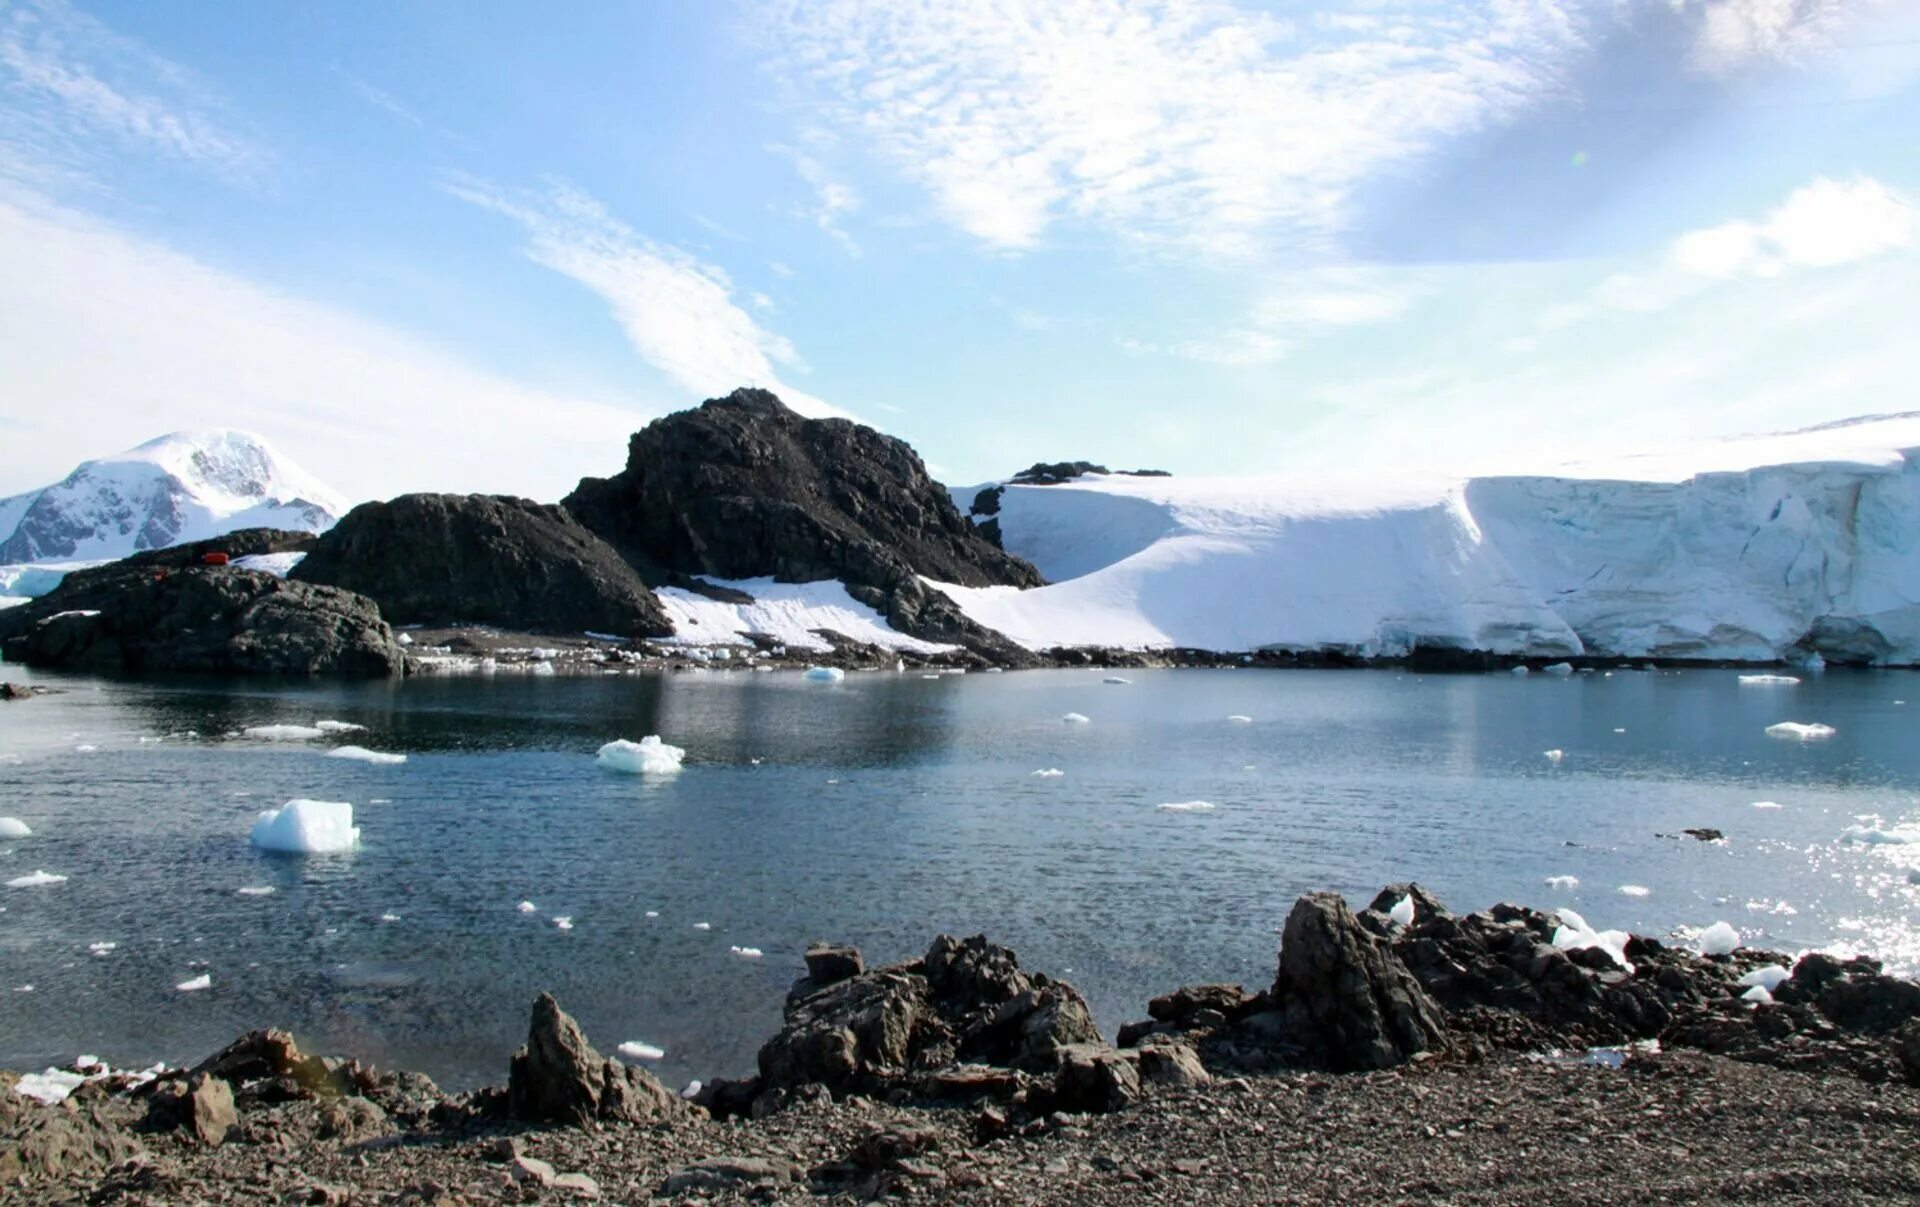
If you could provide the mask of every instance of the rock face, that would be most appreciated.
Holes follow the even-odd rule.
[[[481,623],[534,632],[602,632],[625,636],[662,636],[672,629],[650,589],[616,551],[576,521],[564,508],[506,496],[415,494],[356,507],[319,539],[291,578],[353,590],[374,600],[391,623]]]
[[[597,1120],[634,1122],[673,1116],[686,1111],[679,1098],[646,1072],[603,1057],[591,1047],[576,1021],[560,1009],[555,998],[543,993],[534,1004],[527,1044],[511,1059],[507,1109],[517,1119],[578,1125]]]
[[[1437,1006],[1387,943],[1363,929],[1338,893],[1317,893],[1301,898],[1290,913],[1283,932],[1278,972],[1271,994],[1287,1016],[1289,1033],[1323,1057],[1329,1067],[1338,1071],[1388,1068],[1403,1063],[1413,1055],[1445,1048],[1445,1025]]]
[[[970,623],[942,596],[923,587],[918,576],[972,586],[1040,586],[1039,572],[978,535],[906,443],[845,419],[803,419],[766,390],[742,389],[695,409],[661,418],[631,437],[627,467],[612,479],[584,479],[563,504],[589,529],[606,540],[654,583],[676,574],[735,579],[769,576],[785,581],[842,580],[855,597],[884,613],[894,626],[924,639],[1000,648],[1006,644]]]
[[[348,591],[280,579],[265,572],[199,564],[203,553],[215,550],[233,555],[287,551],[312,539],[309,535],[253,531],[207,542],[155,551],[68,575],[56,591],[0,613],[0,651],[7,660],[38,666],[108,671],[246,673],[380,677],[404,672],[405,657],[374,602]]]

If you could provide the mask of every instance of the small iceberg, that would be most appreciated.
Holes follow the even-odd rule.
[[[1738,932],[1729,924],[1723,921],[1717,921],[1699,934],[1696,940],[1696,948],[1701,955],[1728,955],[1740,947],[1741,941]]]
[[[1217,808],[1213,803],[1202,800],[1162,803],[1156,806],[1160,811],[1177,812],[1200,812],[1213,811]]]
[[[195,992],[209,989],[211,985],[211,979],[210,974],[204,973],[199,976],[177,984],[174,989],[181,992]]]
[[[1773,801],[1756,801],[1751,803],[1750,807],[1755,809],[1768,810],[1777,810],[1783,807],[1780,803]]]
[[[1842,842],[1875,845],[1904,845],[1920,842],[1920,833],[1897,828],[1883,828],[1878,826],[1854,825],[1846,828],[1841,837]]]
[[[1574,673],[1574,667],[1569,663],[1564,661],[1548,665],[1542,668],[1542,673],[1549,675],[1561,677],[1569,676]]]
[[[1737,983],[1742,986],[1763,988],[1770,994],[1782,983],[1789,979],[1792,973],[1785,967],[1778,964],[1770,964],[1755,969],[1742,976]]]
[[[536,912],[537,906],[531,900],[522,900],[516,907],[517,912],[528,914]]]
[[[730,953],[740,957],[750,959],[760,959],[763,955],[762,950],[754,947],[736,946],[730,946]]]
[[[697,922],[693,924],[693,929],[704,931],[711,931],[711,924],[708,922]]]
[[[1082,714],[1075,712],[1069,712],[1061,718],[1064,723],[1071,724],[1086,724],[1090,723],[1090,718]]]
[[[1755,984],[1740,995],[1741,1000],[1756,1004],[1768,1004],[1773,1002],[1773,996],[1767,988]]]
[[[1415,918],[1415,904],[1410,894],[1402,897],[1388,912],[1389,919],[1396,925],[1402,927],[1410,926]]]
[[[551,917],[550,921],[557,930],[564,931],[570,931],[573,927],[573,920],[571,916],[563,915]]]
[[[33,832],[27,824],[17,818],[11,817],[0,817],[0,838],[15,839],[30,837]]]
[[[1772,674],[1746,674],[1737,676],[1739,684],[1750,686],[1788,686],[1801,684],[1801,679],[1795,676]]]
[[[1065,773],[1060,769],[1056,768],[1043,768],[1035,771],[1031,773],[1033,777],[1044,778],[1061,778]]]
[[[1623,951],[1630,937],[1626,931],[1598,931],[1591,927],[1581,915],[1570,909],[1563,908],[1555,911],[1562,922],[1551,937],[1551,945],[1559,950],[1596,949],[1603,951],[1620,967],[1630,973],[1635,969]]]
[[[820,682],[839,682],[845,679],[845,670],[835,667],[810,667],[804,674],[804,679]]]
[[[1563,761],[1565,757],[1565,752],[1561,749],[1556,748],[1542,752],[1544,758],[1551,762],[1557,763]]]
[[[358,761],[375,765],[396,765],[405,763],[408,759],[405,754],[374,751],[357,745],[344,745],[328,751],[326,757]]]
[[[381,915],[379,920],[383,923],[392,923],[402,921],[401,915],[388,912]]]
[[[280,808],[261,812],[251,831],[250,841],[262,850],[292,853],[336,853],[353,849],[358,843],[360,831],[353,823],[351,803],[295,799]]]
[[[1234,714],[1227,717],[1226,722],[1234,724],[1251,724],[1253,720],[1251,716],[1240,714]]]
[[[1125,677],[1117,676],[1108,676],[1103,679],[1103,684],[1116,685],[1127,685],[1133,681]]]
[[[273,895],[277,890],[272,886],[253,885],[241,887],[235,891],[239,895],[255,897],[263,897]]]
[[[267,741],[310,741],[322,737],[325,731],[316,726],[306,726],[287,724],[267,725],[247,727],[242,730],[242,736],[253,739]]]
[[[1832,737],[1837,731],[1831,726],[1820,723],[1806,723],[1787,721],[1774,724],[1766,727],[1765,732],[1768,736],[1806,741]]]
[[[624,740],[617,740],[603,745],[597,752],[596,761],[603,767],[613,771],[634,774],[671,774],[679,771],[686,753],[684,749],[664,743],[658,735],[649,735],[637,743]]]
[[[65,882],[69,879],[65,875],[49,873],[43,870],[36,870],[35,872],[6,881],[6,887],[15,888],[43,887]]]
[[[1526,676],[1530,674],[1530,668],[1523,665],[1511,668],[1510,674],[1517,676]]]
[[[1645,897],[1650,895],[1650,889],[1644,886],[1629,884],[1618,885],[1617,891],[1621,894],[1632,897]]]
[[[1579,887],[1580,881],[1577,876],[1569,875],[1556,875],[1545,878],[1545,883],[1548,887],[1560,890],[1571,890]]]
[[[340,733],[362,731],[366,729],[364,725],[337,720],[317,720],[314,727],[325,733]]]
[[[100,941],[88,944],[89,953],[97,957],[104,957],[117,948],[117,943],[113,941]]]
[[[647,1060],[661,1060],[667,1055],[663,1048],[640,1041],[626,1041],[619,1044],[617,1050],[619,1054],[630,1059]]]

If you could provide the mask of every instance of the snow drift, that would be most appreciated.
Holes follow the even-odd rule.
[[[1037,589],[935,585],[975,620],[1026,646],[1315,650],[1388,657],[1431,647],[1552,658],[1580,655],[1915,664],[1920,655],[1920,412],[1830,425],[1797,433],[1698,444],[1666,455],[1571,467],[1555,475],[1343,481],[1298,478],[1194,479],[1090,475],[1051,487],[1004,483],[995,517],[1006,549],[1034,563],[1053,583]]]

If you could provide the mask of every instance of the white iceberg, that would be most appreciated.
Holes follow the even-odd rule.
[[[1842,842],[1876,845],[1904,845],[1920,842],[1920,833],[1898,828],[1883,828],[1878,826],[1854,825],[1846,828],[1841,837]]]
[[[1770,964],[1755,969],[1742,976],[1737,983],[1742,986],[1763,988],[1770,993],[1782,983],[1789,979],[1792,973],[1785,967],[1778,964]]]
[[[1248,724],[1252,723],[1253,717],[1242,714],[1233,714],[1226,718],[1227,722],[1235,724]]]
[[[1701,932],[1696,938],[1696,947],[1701,955],[1728,955],[1740,947],[1741,941],[1738,932],[1729,924],[1724,921],[1717,921]]]
[[[1033,771],[1032,776],[1040,778],[1059,778],[1065,774],[1061,769],[1055,768],[1046,768]]]
[[[1777,810],[1783,807],[1778,802],[1770,801],[1756,801],[1751,803],[1750,807],[1755,809],[1768,810]]]
[[[1770,1003],[1774,1000],[1770,990],[1760,985],[1754,985],[1740,995],[1741,1000],[1756,1004],[1765,1004]]]
[[[730,952],[734,955],[750,959],[760,959],[763,955],[762,950],[754,947],[730,946]]]
[[[1629,972],[1633,972],[1633,966],[1626,956],[1624,949],[1630,937],[1626,931],[1598,931],[1591,927],[1581,915],[1570,909],[1555,910],[1561,921],[1551,939],[1551,945],[1560,950],[1595,949],[1603,951],[1619,966]]]
[[[684,749],[664,743],[658,735],[649,735],[637,743],[625,740],[616,740],[599,747],[596,758],[600,766],[615,771],[633,774],[671,774],[679,771],[686,753]]]
[[[287,802],[283,807],[261,812],[251,831],[251,843],[262,850],[296,853],[328,853],[348,851],[357,845],[361,831],[353,825],[351,803],[296,799]]]
[[[1103,679],[1103,683],[1113,685],[1124,685],[1129,684],[1133,681],[1125,677],[1117,676],[1108,676]]]
[[[36,870],[35,872],[6,881],[6,887],[13,888],[41,887],[65,882],[69,878],[64,875],[48,873],[43,870]]]
[[[522,900],[516,907],[518,912],[525,914],[536,912],[537,906],[531,900]]]
[[[1069,712],[1061,718],[1064,723],[1073,724],[1086,724],[1090,723],[1090,718],[1082,714],[1075,712]]]
[[[693,929],[704,931],[711,931],[711,924],[708,922],[697,922],[693,924]]]
[[[1752,686],[1785,686],[1798,685],[1802,680],[1795,676],[1772,674],[1744,674],[1738,676],[1738,684]]]
[[[388,912],[381,915],[379,920],[384,923],[389,923],[398,922],[402,920],[400,915]]]
[[[841,668],[833,667],[811,667],[804,673],[804,679],[822,682],[838,682],[844,680],[845,672]]]
[[[0,817],[0,838],[11,839],[25,838],[31,836],[33,832],[27,824],[17,818],[11,817]]]
[[[97,957],[103,957],[117,949],[117,943],[113,941],[98,941],[88,945],[88,952]]]
[[[1806,741],[1831,737],[1837,732],[1833,727],[1822,723],[1806,723],[1787,721],[1767,726],[1765,732],[1768,736]]]
[[[1162,803],[1157,806],[1158,810],[1173,812],[1198,812],[1213,811],[1217,808],[1213,803],[1202,800]]]
[[[1411,895],[1402,897],[1388,912],[1389,919],[1395,924],[1402,927],[1410,926],[1415,918],[1415,905]]]
[[[1569,875],[1554,875],[1546,878],[1545,883],[1548,887],[1560,890],[1571,890],[1579,887],[1580,881],[1577,876]]]
[[[566,931],[570,931],[573,927],[573,921],[571,916],[561,915],[550,918],[552,924],[557,930]]]
[[[660,1060],[667,1054],[663,1048],[640,1041],[626,1041],[619,1044],[617,1050],[620,1055],[633,1059],[646,1060]]]
[[[204,973],[199,976],[180,983],[176,984],[175,989],[182,992],[195,992],[209,989],[211,985],[211,979],[210,974]]]
[[[373,765],[396,765],[405,763],[408,759],[405,754],[374,751],[357,745],[343,745],[327,752],[326,757],[364,762]]]
[[[1564,750],[1556,748],[1543,751],[1543,757],[1549,761],[1557,763],[1563,761],[1565,754]]]
[[[273,895],[277,890],[272,886],[243,886],[235,891],[240,895],[260,897]]]
[[[1549,675],[1562,677],[1572,675],[1575,669],[1570,663],[1562,661],[1542,667],[1542,673]]]
[[[323,730],[315,726],[306,726],[287,724],[275,724],[247,727],[241,731],[244,736],[255,740],[274,741],[307,741],[320,738],[324,734]]]
[[[1632,897],[1647,897],[1651,890],[1644,886],[1629,884],[1619,885],[1617,890],[1620,894]]]
[[[337,720],[320,720],[315,722],[315,727],[325,733],[340,733],[362,731],[366,729],[364,725]]]

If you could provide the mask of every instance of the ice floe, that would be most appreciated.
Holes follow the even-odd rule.
[[[704,931],[711,931],[711,924],[708,922],[697,922],[693,924],[693,929]]]
[[[89,744],[78,744],[73,748],[76,753],[93,753],[98,751],[99,747],[95,744],[87,743]]]
[[[1623,950],[1630,937],[1627,932],[1615,930],[1599,931],[1590,926],[1583,916],[1570,909],[1563,908],[1556,911],[1561,923],[1552,936],[1551,945],[1560,950],[1597,949],[1609,955],[1616,964],[1630,972],[1634,969]]]
[[[390,913],[382,913],[379,920],[384,923],[392,923],[402,921],[401,915]]]
[[[1075,712],[1070,712],[1063,715],[1061,719],[1064,723],[1073,724],[1086,724],[1090,723],[1090,718],[1085,715]]]
[[[235,890],[238,895],[261,897],[273,895],[277,890],[272,886],[250,885]]]
[[[626,1041],[619,1044],[617,1050],[620,1055],[633,1059],[646,1060],[661,1060],[667,1055],[664,1049],[654,1045],[640,1041]]]
[[[810,667],[805,673],[804,678],[814,681],[827,682],[838,682],[844,680],[846,671],[837,667]]]
[[[1523,665],[1511,667],[1510,673],[1515,676],[1526,676],[1530,674],[1530,668]]]
[[[1752,970],[1740,977],[1737,983],[1742,986],[1763,988],[1770,993],[1791,976],[1790,970],[1779,964],[1770,964]]]
[[[1226,718],[1227,722],[1235,724],[1248,724],[1252,723],[1253,717],[1242,714],[1233,714]]]
[[[1833,727],[1822,723],[1807,723],[1786,721],[1767,726],[1764,732],[1769,736],[1806,741],[1831,737],[1837,732]]]
[[[573,929],[573,920],[571,916],[563,915],[557,915],[550,919],[551,923],[557,930],[566,931]]]
[[[1201,800],[1163,803],[1156,806],[1159,810],[1171,812],[1200,812],[1213,811],[1217,808],[1214,803]]]
[[[1650,893],[1650,889],[1644,886],[1629,884],[1618,885],[1617,891],[1623,895],[1633,897],[1647,897]]]
[[[296,799],[277,809],[262,811],[252,829],[250,839],[253,845],[263,850],[296,853],[330,853],[350,850],[358,844],[360,830],[352,824],[352,807],[351,803]]]
[[[1542,756],[1551,762],[1557,763],[1563,761],[1565,757],[1565,752],[1561,749],[1555,748],[1542,752]]]
[[[11,839],[25,838],[31,836],[33,832],[29,826],[18,818],[10,817],[0,817],[0,838]]]
[[[338,720],[324,719],[315,722],[314,727],[325,733],[340,733],[364,731],[367,726]]]
[[[64,875],[48,873],[43,870],[37,870],[30,874],[17,877],[6,882],[8,888],[21,888],[49,886],[67,881],[68,877]]]
[[[1738,684],[1750,686],[1785,686],[1798,685],[1801,681],[1800,677],[1786,675],[1772,674],[1744,674],[1738,676]]]
[[[1717,921],[1701,932],[1696,939],[1696,949],[1703,955],[1727,955],[1739,948],[1741,944],[1740,936],[1733,926],[1724,921]]]
[[[1561,677],[1569,676],[1574,673],[1574,668],[1570,663],[1562,661],[1542,667],[1543,674]]]
[[[326,757],[363,762],[374,765],[398,765],[406,762],[408,757],[404,754],[375,751],[356,745],[343,745],[327,752]]]
[[[600,747],[595,758],[599,765],[610,770],[633,774],[671,774],[679,771],[686,753],[684,749],[664,743],[658,735],[649,735],[637,743],[625,740],[615,740]]]
[[[1902,828],[1888,828],[1858,824],[1847,827],[1842,833],[1841,842],[1875,845],[1905,845],[1920,842],[1920,832]]]
[[[1773,801],[1756,801],[1751,803],[1750,807],[1755,809],[1768,810],[1777,810],[1783,807],[1780,803]]]
[[[269,741],[310,741],[322,737],[325,731],[315,726],[307,726],[288,724],[273,724],[247,727],[242,730],[243,736],[251,739]]]
[[[762,958],[763,954],[762,950],[754,947],[738,946],[730,946],[730,953],[743,958],[752,959]]]
[[[1061,769],[1055,768],[1043,768],[1035,771],[1031,773],[1033,777],[1044,778],[1059,778],[1065,774]]]
[[[194,992],[206,990],[211,987],[211,979],[210,974],[204,973],[200,975],[175,985],[175,989],[182,992]]]
[[[1569,890],[1577,888],[1580,883],[1579,877],[1572,875],[1554,875],[1546,878],[1545,883],[1548,887],[1560,890]]]
[[[1125,677],[1117,676],[1108,676],[1103,679],[1103,683],[1113,685],[1124,685],[1129,684],[1133,681]]]
[[[117,943],[113,941],[98,941],[88,945],[89,953],[97,957],[104,957],[117,948]]]
[[[516,907],[517,912],[525,914],[533,913],[537,911],[537,906],[531,900],[522,900]]]

